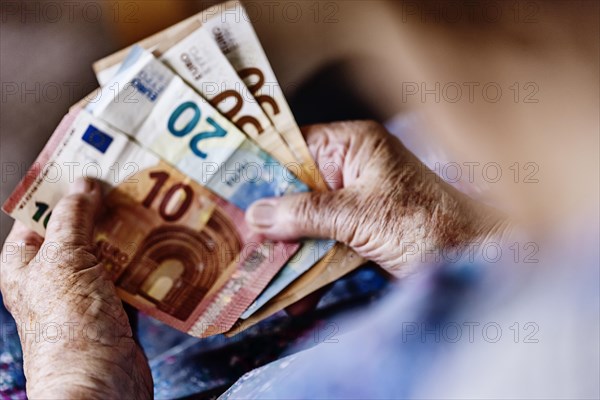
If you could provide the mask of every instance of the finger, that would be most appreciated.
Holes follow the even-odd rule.
[[[351,138],[339,124],[321,124],[303,127],[302,132],[306,139],[309,150],[320,172],[328,186],[334,191],[343,187],[343,168],[346,151],[348,150]]]
[[[94,226],[94,221],[101,204],[101,188],[97,181],[86,179],[78,179],[71,187],[70,194],[60,200],[54,209],[47,228],[46,241],[51,241],[61,245],[74,246],[86,246],[91,243]]]
[[[15,221],[11,230],[3,246],[1,256],[3,273],[12,270],[21,268],[28,264],[35,256],[38,252],[43,242],[43,238],[38,234],[28,228],[19,221]]]
[[[271,239],[284,241],[295,240],[306,237],[315,238],[329,238],[344,242],[348,240],[355,225],[350,210],[355,208],[355,195],[351,192],[343,189],[335,192],[315,192],[298,194],[277,198],[265,199],[255,202],[248,210],[246,214],[246,221],[253,230]]]
[[[302,130],[311,153],[322,175],[330,188],[334,190],[349,186],[357,180],[360,175],[360,171],[371,158],[372,148],[378,139],[387,136],[385,129],[378,123],[371,121],[350,121],[306,126]]]

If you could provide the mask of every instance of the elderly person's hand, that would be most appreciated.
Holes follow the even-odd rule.
[[[75,183],[71,194],[61,200],[54,210],[48,225],[45,239],[16,222],[3,247],[0,282],[5,304],[16,320],[22,345],[28,396],[34,398],[152,398],[152,380],[146,359],[133,338],[129,321],[112,283],[104,275],[104,270],[93,254],[92,239],[94,220],[101,202],[100,187],[96,182],[81,180]]]
[[[424,259],[444,257],[443,251],[467,245],[472,247],[490,235],[499,233],[506,224],[495,211],[472,200],[444,182],[425,166],[382,126],[374,122],[343,122],[309,127],[303,130],[310,149],[332,191],[328,192],[315,192],[257,201],[246,213],[247,222],[257,231],[275,240],[291,240],[303,237],[332,238],[348,245],[360,255],[402,275],[407,274]]]

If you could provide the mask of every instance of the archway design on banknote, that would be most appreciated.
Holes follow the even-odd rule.
[[[241,250],[241,241],[235,233],[231,220],[217,207],[202,230],[198,232],[185,226],[168,224],[160,226],[149,232],[124,272],[116,282],[117,286],[131,294],[139,296],[152,303],[160,310],[182,321],[187,319],[223,271],[237,256]]]
[[[182,321],[187,319],[226,267],[233,262],[241,251],[241,240],[237,235],[231,220],[219,207],[215,207],[207,223],[199,231],[183,225],[169,224],[160,225],[151,230],[137,247],[136,252],[115,283],[121,289],[134,296],[140,296],[160,310]]]

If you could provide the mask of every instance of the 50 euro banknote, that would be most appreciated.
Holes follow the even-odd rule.
[[[226,332],[297,249],[298,245],[271,242],[251,232],[245,223],[242,210],[211,192],[120,132],[84,111],[76,110],[70,112],[62,121],[30,170],[3,206],[3,210],[43,236],[56,204],[68,191],[70,183],[79,177],[86,176],[100,179],[104,187],[104,207],[95,227],[94,242],[98,258],[107,269],[120,297],[142,311],[178,329],[199,337]]]
[[[207,9],[137,43],[140,47],[153,52],[180,75],[194,88],[266,150],[272,154],[280,161],[287,164],[299,163],[303,171],[297,171],[297,175],[312,188],[318,190],[327,190],[327,186],[310,153],[277,79],[242,4],[234,0]],[[125,58],[131,49],[129,47],[95,62],[93,67],[100,85],[105,85],[120,69]]]
[[[205,30],[209,31],[225,56],[262,107],[276,129],[282,136],[295,156],[309,176],[313,177],[313,187],[317,190],[329,190],[311,154],[289,106],[276,76],[251,22],[249,15],[241,2],[233,0],[210,7],[197,15]],[[244,316],[228,334],[234,334],[247,328],[342,277],[366,261],[346,246],[337,243],[320,261],[270,297],[267,303],[256,309],[259,304],[254,303]]]
[[[235,0],[222,3],[206,9],[198,15],[203,27],[212,35],[213,39],[232,66],[261,106],[296,158],[302,165],[314,188],[318,190],[327,190],[328,187],[311,155],[298,125],[289,106],[282,89],[265,52],[253,27],[248,14],[241,2]]]

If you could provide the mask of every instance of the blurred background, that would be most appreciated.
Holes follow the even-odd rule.
[[[374,119],[383,123],[428,165],[449,160],[474,163],[496,162],[503,167],[504,179],[495,183],[478,173],[473,181],[462,179],[460,189],[538,226],[539,231],[563,232],[563,220],[583,221],[592,232],[598,227],[586,213],[598,204],[599,136],[598,131],[600,47],[600,1],[496,1],[294,0],[284,1],[243,1],[299,124],[352,119]],[[0,154],[1,178],[0,199],[3,203],[28,169],[67,109],[97,87],[91,63],[219,2],[206,0],[40,1],[2,0],[0,7]],[[217,337],[203,342],[167,328],[153,320],[140,316],[139,328],[149,334],[140,338],[148,355],[157,386],[156,396],[207,398],[221,393],[245,372],[282,356],[301,339],[320,331],[327,338],[332,317],[347,309],[371,303],[387,291],[388,280],[372,264],[355,272],[329,289],[315,313],[293,321],[282,313],[233,340]],[[0,392],[8,398],[25,398],[18,340],[9,316],[1,310],[2,336],[0,352]],[[534,185],[523,184],[529,169],[521,169],[518,181],[510,167],[516,162],[535,166]],[[3,242],[13,222],[3,212],[0,216],[0,237]],[[504,92],[502,99],[489,98],[482,88],[487,84]],[[442,88],[460,86],[464,90],[458,100]],[[474,101],[469,98],[468,84],[476,88]],[[189,357],[183,360],[176,356],[184,351]]]

